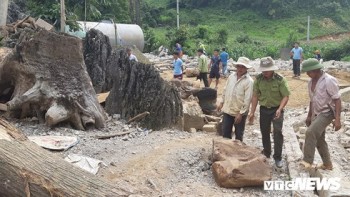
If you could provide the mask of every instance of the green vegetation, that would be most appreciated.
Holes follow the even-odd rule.
[[[136,7],[130,8],[136,2],[141,2],[142,27],[144,31],[146,40],[145,52],[155,51],[161,44],[172,50],[176,42],[182,43],[186,54],[194,55],[200,42],[206,45],[206,49],[209,54],[215,49],[225,47],[235,60],[240,56],[246,56],[253,59],[268,55],[278,59],[280,49],[286,47],[290,48],[294,42],[299,41],[304,49],[306,57],[313,57],[315,49],[320,49],[326,59],[349,60],[348,48],[348,42],[341,43],[337,41],[323,42],[311,42],[306,45],[307,16],[311,16],[311,38],[350,31],[350,2],[346,0],[321,0],[317,1],[311,0],[265,0],[180,0],[180,20],[181,28],[177,31],[176,24],[176,0],[147,0],[143,1],[137,0],[87,0],[86,13],[85,17],[85,0],[66,0],[67,15],[68,23],[72,28],[77,28],[75,21],[80,20],[95,21],[106,20],[122,23],[128,23],[135,21],[134,14]],[[59,1],[53,0],[26,0],[27,9],[33,17],[40,17],[59,27]],[[333,55],[334,51],[338,55]]]
[[[71,28],[76,29],[77,27],[75,21],[80,20],[85,20],[85,16],[87,21],[113,20],[113,21],[122,23],[126,23],[130,22],[129,9],[129,4],[127,0],[88,0],[86,6],[86,17],[85,14],[85,0],[66,0],[66,10],[67,24],[71,26]],[[31,15],[35,17],[40,17],[45,20],[58,27],[60,23],[60,2],[55,0],[26,0],[26,6]]]
[[[181,35],[176,28],[176,16],[175,1],[168,1],[146,0],[143,11],[148,14],[144,14],[143,21],[144,26],[148,26],[149,31],[152,31],[157,44],[147,50],[153,50],[162,45],[172,49],[176,42],[180,42],[184,47],[185,52],[190,55],[193,55],[198,47],[199,42],[204,43],[209,54],[215,48],[226,47],[233,58],[235,59],[240,56],[246,56],[253,59],[268,55],[273,57],[278,58],[280,49],[286,47],[290,48],[294,42],[299,41],[304,49],[306,57],[314,57],[313,52],[318,49],[327,54],[327,50],[340,47],[341,43],[335,42],[312,42],[306,45],[307,20],[307,16],[311,15],[311,38],[315,38],[320,36],[350,31],[350,19],[349,6],[346,1],[329,2],[324,0],[318,1],[304,0],[306,1],[287,1],[271,0],[271,4],[264,1],[248,0],[181,0],[180,11],[180,24],[186,24],[180,27]],[[184,34],[186,35],[186,40],[181,41]],[[324,56],[330,58],[330,56]]]

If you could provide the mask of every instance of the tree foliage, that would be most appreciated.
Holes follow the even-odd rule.
[[[67,20],[67,24],[71,24],[71,22],[78,20],[96,21],[107,20],[112,20],[115,22],[129,22],[130,18],[127,0],[66,0],[65,3]],[[52,23],[58,26],[60,22],[60,2],[57,0],[27,0],[26,5],[28,10],[33,17],[39,17]],[[85,6],[86,8],[86,16],[85,13]]]
[[[327,12],[331,18],[336,15],[335,13],[341,8],[345,9],[350,7],[350,1],[346,0],[331,0],[333,1],[323,0],[318,1],[310,0],[182,0],[180,5],[184,8],[198,9],[205,7],[221,7],[225,9],[229,9],[233,11],[243,9],[251,9],[262,14],[272,17],[285,17],[290,15],[297,14],[299,9],[308,9],[310,12],[323,14]],[[173,0],[169,0],[169,7],[175,7],[176,5]]]

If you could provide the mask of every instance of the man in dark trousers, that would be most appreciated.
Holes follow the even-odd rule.
[[[199,72],[200,72],[198,77],[196,79],[203,80],[205,87],[209,87],[208,78],[208,59],[204,53],[203,48],[202,50],[201,48],[197,50],[198,60],[198,66]]]
[[[273,157],[275,161],[276,166],[280,168],[282,167],[282,159],[283,137],[282,131],[283,125],[283,120],[284,108],[287,104],[289,99],[290,92],[287,83],[286,79],[274,72],[279,69],[274,64],[274,60],[270,57],[266,57],[261,59],[259,70],[262,73],[258,75],[254,84],[253,92],[252,105],[250,113],[248,117],[251,124],[254,120],[254,115],[257,107],[258,101],[260,105],[260,128],[262,136],[263,148],[264,148],[262,152],[267,158],[270,158],[271,152],[271,141],[270,137],[271,129],[271,124],[273,125],[274,153]]]
[[[294,46],[295,47],[291,50],[290,54],[293,59],[293,71],[294,75],[293,78],[301,79],[300,78],[300,65],[303,59],[303,50],[300,46],[299,48],[299,43],[295,43]]]
[[[219,82],[220,76],[220,72],[221,60],[219,54],[219,49],[215,49],[214,52],[214,54],[208,66],[209,71],[210,69],[209,80],[209,88],[211,84],[211,83],[214,78],[216,79],[216,82],[215,89],[218,89]]]
[[[230,75],[227,81],[225,88],[223,92],[223,99],[218,107],[218,111],[223,111],[223,124],[222,128],[223,132],[223,137],[231,139],[232,137],[232,131],[233,125],[235,128],[235,139],[238,140],[243,141],[243,135],[244,133],[246,120],[248,113],[253,93],[253,85],[254,81],[248,73],[248,69],[252,67],[249,63],[251,61],[245,57],[240,57],[234,65],[237,70],[235,73]]]

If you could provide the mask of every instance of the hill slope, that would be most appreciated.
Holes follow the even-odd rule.
[[[246,54],[251,58],[255,58],[262,55],[278,56],[278,52],[272,53],[282,47],[290,46],[293,41],[306,41],[307,29],[307,16],[310,15],[311,19],[310,38],[314,38],[326,35],[348,32],[350,31],[350,12],[346,12],[349,8],[340,9],[334,17],[330,18],[328,13],[308,13],[308,9],[299,9],[297,14],[286,14],[286,17],[271,17],[251,8],[241,9],[225,9],[219,6],[206,6],[199,8],[191,8],[182,5],[180,9],[180,23],[185,30],[187,38],[183,44],[188,49],[190,54],[194,51],[200,41],[208,45],[209,50],[219,47],[226,46],[233,53],[237,53],[237,56]],[[150,8],[150,12],[156,13],[152,26],[158,45],[172,46],[175,41],[183,41],[173,34],[179,34],[176,30],[176,10],[168,1],[146,0]],[[331,41],[323,43],[321,42],[313,43],[307,46],[310,50],[309,56],[312,56],[312,52],[315,48],[326,50],[327,47],[337,44]],[[217,35],[223,30],[227,32],[227,42],[220,42],[220,36]],[[233,46],[241,48],[251,47],[250,52],[244,52],[240,53],[232,49]],[[144,23],[148,24],[147,17],[144,17]],[[266,52],[254,52],[264,50]],[[204,34],[202,36],[200,30]]]

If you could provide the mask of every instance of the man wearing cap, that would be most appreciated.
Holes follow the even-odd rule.
[[[245,124],[248,113],[249,108],[253,93],[253,85],[254,81],[250,76],[247,71],[251,67],[249,64],[249,59],[245,57],[240,57],[234,65],[237,69],[236,73],[230,75],[227,81],[225,88],[223,92],[223,99],[218,107],[218,111],[223,111],[223,127],[222,125],[223,133],[223,137],[226,138],[232,139],[232,131],[233,125],[235,128],[235,139],[238,140],[243,141],[243,136],[245,128]]]
[[[302,65],[302,71],[307,73],[307,74],[311,79],[308,85],[308,90],[310,98],[309,112],[306,121],[308,128],[306,132],[304,150],[304,157],[301,163],[304,167],[308,168],[312,165],[314,160],[315,148],[317,148],[324,164],[318,165],[319,168],[326,170],[332,170],[333,166],[331,161],[327,143],[325,140],[325,131],[327,126],[334,120],[333,125],[335,130],[338,131],[341,127],[340,117],[341,111],[341,103],[339,89],[337,80],[335,78],[321,70],[324,67],[319,63],[317,59],[307,59]]]
[[[278,67],[274,65],[274,60],[270,57],[266,57],[261,59],[260,65],[259,69],[262,73],[258,75],[254,84],[253,92],[252,105],[251,111],[249,115],[249,122],[253,124],[254,116],[258,102],[259,102],[260,106],[260,128],[262,135],[263,150],[262,152],[268,159],[271,154],[271,141],[270,137],[271,127],[271,123],[273,126],[274,152],[273,159],[274,157],[275,161],[277,167],[282,167],[282,158],[283,136],[282,132],[284,108],[288,102],[290,93],[287,83],[286,79],[273,71],[278,70]]]

